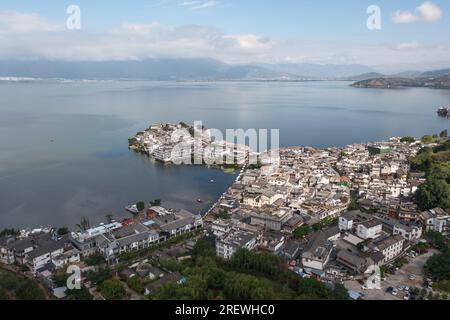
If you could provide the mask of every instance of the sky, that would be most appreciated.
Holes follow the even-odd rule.
[[[255,63],[279,63],[364,64],[383,70],[397,71],[415,69],[423,70],[450,67],[450,22],[447,16],[450,12],[450,0],[421,1],[409,0],[318,0],[129,0],[125,1],[91,0],[0,0],[0,59],[95,60],[140,60],[148,58],[211,58],[234,64]],[[375,11],[367,12],[370,5],[379,8],[380,19],[370,20],[381,28],[369,29],[366,23]],[[81,14],[72,15],[66,11],[70,5],[76,5]],[[74,25],[81,28],[70,29],[67,25],[67,19]]]

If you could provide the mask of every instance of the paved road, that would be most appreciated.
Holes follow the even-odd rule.
[[[363,298],[365,300],[403,300],[404,294],[401,292],[396,296],[386,292],[387,288],[392,287],[397,288],[402,285],[421,288],[424,281],[422,273],[423,268],[429,258],[438,251],[432,250],[425,254],[413,259],[408,257],[409,263],[403,267],[394,274],[387,277],[382,283],[382,290],[363,290],[357,281],[349,281],[345,282],[345,286],[349,289],[365,294]],[[415,276],[414,280],[409,280],[410,274]]]

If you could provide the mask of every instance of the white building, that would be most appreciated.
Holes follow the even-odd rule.
[[[0,263],[7,264],[12,264],[15,262],[14,251],[12,245],[15,241],[15,238],[11,236],[6,236],[1,238],[0,239]]]
[[[53,241],[32,251],[26,255],[27,262],[31,268],[34,273],[37,273],[41,269],[52,263],[52,259],[60,256],[65,252],[66,242],[62,241]]]
[[[376,243],[372,243],[368,246],[374,251],[376,252],[380,252],[385,256],[381,263],[383,265],[388,263],[402,254],[403,250],[403,246],[406,240],[400,235],[396,235],[385,239]]]
[[[433,231],[438,232],[443,234],[447,234],[447,229],[450,224],[450,215],[444,210],[440,208],[437,208],[425,211],[420,214],[420,219],[422,223],[425,227],[427,231]]]
[[[362,223],[358,225],[357,229],[357,233],[358,237],[359,237],[366,240],[367,239],[374,239],[378,238],[381,234],[382,232],[382,222],[377,220],[370,220]]]
[[[229,221],[227,221],[222,219],[218,219],[214,221],[213,222],[211,228],[212,233],[216,236],[219,237],[220,237],[230,232],[232,227],[232,223]]]
[[[330,259],[330,257],[333,247],[333,243],[327,239],[329,238],[324,232],[320,231],[315,233],[311,239],[306,246],[301,256],[302,260],[302,264],[304,268],[308,268],[316,270],[324,270]]]
[[[422,229],[420,226],[414,225],[409,225],[398,223],[394,225],[393,232],[394,235],[399,235],[403,236],[406,240],[410,241],[413,240],[417,240],[421,238],[422,236]]]
[[[255,234],[250,232],[239,230],[232,230],[229,234],[222,237],[216,239],[216,252],[217,256],[227,260],[231,259],[231,258],[237,250],[241,248],[245,248],[249,250],[253,250],[257,244],[257,238]]]

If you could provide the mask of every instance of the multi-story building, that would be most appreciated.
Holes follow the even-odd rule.
[[[381,262],[382,265],[386,264],[393,260],[402,254],[405,241],[404,237],[401,235],[395,235],[390,237],[389,237],[380,241],[369,243],[368,246],[373,252],[380,252],[384,255],[384,259]]]
[[[228,234],[223,236],[216,239],[216,253],[218,257],[228,260],[234,255],[237,250],[241,248],[245,248],[249,250],[253,250],[257,245],[257,238],[255,234],[251,232],[239,230],[233,230]]]
[[[436,208],[429,210],[425,211],[420,214],[420,220],[423,225],[427,231],[433,231],[441,233],[447,236],[448,230],[447,232],[448,227],[446,226],[450,225],[450,214],[444,210],[440,208]]]
[[[323,232],[319,231],[312,236],[301,255],[303,267],[321,271],[325,269],[326,266],[330,259],[330,257],[333,247],[333,243],[328,240],[328,236]]]
[[[218,237],[220,237],[230,232],[233,225],[234,224],[230,221],[225,220],[221,219],[214,220],[211,226],[211,230],[214,235]]]
[[[357,236],[363,239],[375,239],[379,237],[381,235],[382,231],[382,222],[379,221],[375,219],[371,220],[370,220],[363,222],[357,226]]]
[[[15,261],[13,246],[12,245],[15,241],[15,237],[11,236],[6,236],[1,238],[0,239],[0,263],[7,264],[13,264]]]

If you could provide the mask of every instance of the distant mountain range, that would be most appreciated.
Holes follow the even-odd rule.
[[[144,80],[256,80],[304,80],[305,77],[290,73],[271,70],[257,65],[232,65],[211,59],[150,59],[142,61],[111,61],[89,62],[43,61],[0,61],[0,77],[58,78],[63,79],[121,79]]]
[[[376,71],[372,68],[364,65],[356,64],[313,64],[304,63],[300,64],[260,64],[259,66],[272,70],[280,72],[284,72],[302,76],[307,78],[320,80],[321,79],[340,79],[349,77],[360,74],[369,73],[373,73]]]
[[[314,80],[335,80],[356,81],[354,87],[379,87],[420,86],[447,87],[446,76],[450,75],[450,69],[423,72],[415,71],[408,71],[391,75],[378,73],[372,68],[364,65],[354,64],[259,64],[234,65],[225,63],[212,59],[148,59],[141,61],[80,61],[76,62],[60,61],[0,61],[0,80],[17,79],[69,79],[94,80],[157,80],[161,81],[172,80],[178,81],[251,80],[291,81]]]
[[[0,77],[54,78],[73,79],[110,79],[175,80],[312,80],[339,79],[356,74],[374,72],[372,68],[366,66],[353,64],[345,65],[295,64],[261,64],[233,65],[210,59],[149,59],[141,61],[111,61],[89,62],[41,61],[0,61]]]
[[[358,88],[388,88],[411,87],[426,87],[440,89],[450,89],[450,69],[442,69],[440,70],[429,71],[420,73],[413,72],[409,72],[393,75],[384,75],[376,73],[363,74],[352,78],[352,80],[358,81],[352,85]]]

